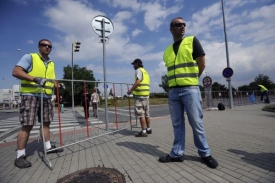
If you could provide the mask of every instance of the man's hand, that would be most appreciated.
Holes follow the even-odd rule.
[[[129,91],[128,90],[127,95],[131,95],[131,92]]]
[[[59,83],[60,89],[66,89],[64,84],[63,83]]]
[[[46,79],[44,78],[36,77],[32,80],[39,85],[41,87],[43,87],[45,85],[46,81]]]

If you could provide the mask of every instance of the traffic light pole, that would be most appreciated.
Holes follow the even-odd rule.
[[[75,117],[74,102],[74,84],[73,79],[74,81],[73,69],[74,71],[73,67],[74,69],[73,62],[73,58],[74,48],[74,44],[72,44],[72,59],[71,57],[72,61],[72,79],[71,83],[72,93],[72,109],[73,115],[74,129],[74,142],[76,142],[76,132]]]

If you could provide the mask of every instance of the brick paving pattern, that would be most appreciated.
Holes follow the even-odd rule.
[[[204,111],[204,124],[212,156],[218,160],[219,164],[217,169],[208,168],[201,160],[193,143],[192,131],[187,121],[186,126],[186,144],[185,159],[183,163],[171,163],[163,164],[158,162],[159,156],[164,156],[171,150],[171,146],[173,142],[173,135],[171,121],[170,117],[152,119],[151,125],[154,132],[146,138],[137,138],[133,135],[138,132],[140,128],[127,129],[69,146],[64,148],[64,152],[59,154],[53,154],[47,155],[53,166],[53,170],[50,170],[40,158],[43,150],[42,143],[38,143],[36,139],[30,139],[26,150],[28,159],[33,164],[31,168],[25,169],[20,169],[14,166],[14,161],[16,154],[16,141],[0,144],[0,183],[38,183],[49,183],[56,182],[58,179],[76,171],[91,167],[103,166],[116,169],[125,175],[126,183],[163,182],[174,183],[191,182],[195,183],[202,182],[219,182],[223,183],[228,182],[258,182],[262,183],[275,182],[275,113],[262,111],[263,104],[257,105],[239,106],[232,109],[227,109],[224,111]],[[63,136],[63,140],[66,141],[73,139],[73,134],[69,133]],[[83,131],[77,133],[77,137],[83,137],[87,134]],[[53,135],[52,141],[59,141],[58,135]]]

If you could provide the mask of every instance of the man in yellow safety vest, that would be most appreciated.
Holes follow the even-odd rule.
[[[170,31],[175,42],[166,48],[163,58],[167,69],[169,91],[169,108],[172,121],[174,136],[174,143],[171,152],[166,156],[158,158],[161,163],[178,162],[184,162],[185,142],[185,120],[184,111],[186,111],[189,122],[193,130],[194,141],[199,155],[208,167],[215,168],[218,166],[218,162],[210,155],[210,149],[206,140],[206,136],[202,120],[202,101],[199,86],[199,79],[205,67],[205,53],[198,39],[193,36],[184,37],[186,24],[180,16],[172,20],[170,24]]]
[[[150,108],[149,104],[150,84],[150,77],[148,73],[143,67],[142,61],[139,59],[135,59],[132,63],[133,66],[136,72],[135,75],[135,83],[127,93],[129,96],[132,92],[135,98],[135,112],[136,116],[140,119],[140,122],[142,130],[137,134],[134,136],[139,137],[146,137],[149,135],[147,134],[152,134],[152,130],[150,127]]]
[[[45,138],[45,147],[48,153],[64,152],[62,148],[56,149],[56,147],[50,143],[50,131],[49,129],[51,121],[53,121],[53,106],[51,100],[51,96],[55,85],[55,76],[54,63],[48,56],[52,50],[52,46],[51,42],[47,39],[41,39],[38,44],[39,53],[32,53],[24,55],[16,65],[13,70],[12,75],[17,78],[21,80],[21,84],[20,93],[22,95],[21,100],[20,113],[19,118],[22,126],[18,134],[17,141],[17,157],[14,164],[20,168],[27,168],[32,166],[31,162],[27,161],[26,156],[25,148],[29,138],[30,132],[35,124],[37,115],[39,123],[43,117],[43,130]],[[43,103],[43,116],[41,116],[41,106]],[[41,105],[41,97],[43,97],[43,102]],[[41,133],[41,127],[40,129],[40,135]]]

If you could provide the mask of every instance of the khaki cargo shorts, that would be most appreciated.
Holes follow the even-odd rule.
[[[140,118],[145,117],[150,117],[150,112],[149,114],[150,110],[149,103],[149,98],[135,98],[135,113],[136,117]]]
[[[39,97],[24,95],[22,95],[22,100],[20,108],[20,113],[19,118],[22,125],[25,126],[35,125],[36,121],[36,117],[38,116],[38,122],[42,121],[41,120],[41,98]],[[43,101],[43,122],[49,122],[53,121],[54,112],[53,111],[53,106],[50,98],[44,98]]]

